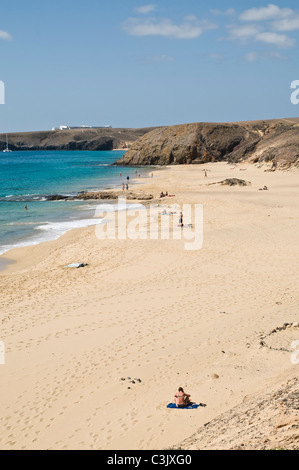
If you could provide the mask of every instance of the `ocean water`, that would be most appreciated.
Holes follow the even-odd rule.
[[[131,182],[135,175],[135,168],[122,168],[111,165],[125,153],[121,151],[101,151],[97,152],[83,151],[21,151],[23,152],[0,153],[0,255],[12,248],[34,244],[56,239],[70,229],[92,225],[98,222],[94,217],[97,203],[89,201],[47,201],[45,197],[54,194],[69,195],[75,195],[81,191],[120,187],[126,180],[126,176],[130,176]],[[138,168],[138,172],[146,173],[146,169]]]

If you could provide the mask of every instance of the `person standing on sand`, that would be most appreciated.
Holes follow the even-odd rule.
[[[122,190],[125,190],[125,184],[123,182],[122,186]]]
[[[179,225],[181,227],[185,226],[183,224],[183,214],[184,213],[180,212]]]
[[[174,397],[175,399],[175,403],[178,408],[182,408],[187,407],[190,403],[190,399],[191,395],[186,394],[183,389],[184,388],[180,387]]]

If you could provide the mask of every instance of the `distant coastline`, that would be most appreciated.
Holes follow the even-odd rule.
[[[93,151],[127,150],[131,144],[147,133],[155,129],[154,126],[149,128],[132,129],[118,128],[85,128],[79,129],[57,130],[30,132],[19,132],[7,134],[9,147],[13,151],[22,151],[35,150],[39,151],[48,150],[57,150],[61,151],[66,150]],[[6,133],[0,134],[0,152],[6,148]]]

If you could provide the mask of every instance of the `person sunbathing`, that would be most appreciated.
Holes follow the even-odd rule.
[[[178,390],[178,393],[174,396],[175,400],[175,403],[178,408],[187,407],[190,403],[190,395],[186,394],[181,386]]]

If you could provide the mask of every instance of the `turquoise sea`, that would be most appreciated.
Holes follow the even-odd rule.
[[[95,224],[92,219],[95,214],[96,203],[89,201],[48,201],[46,197],[53,194],[70,195],[76,195],[79,191],[102,189],[115,187],[119,188],[129,175],[131,182],[135,175],[135,168],[122,168],[111,165],[125,153],[121,151],[100,151],[96,152],[84,151],[18,151],[9,153],[0,152],[0,255],[17,246],[25,246],[55,239],[70,229]],[[138,172],[145,174],[146,170],[138,168]]]

